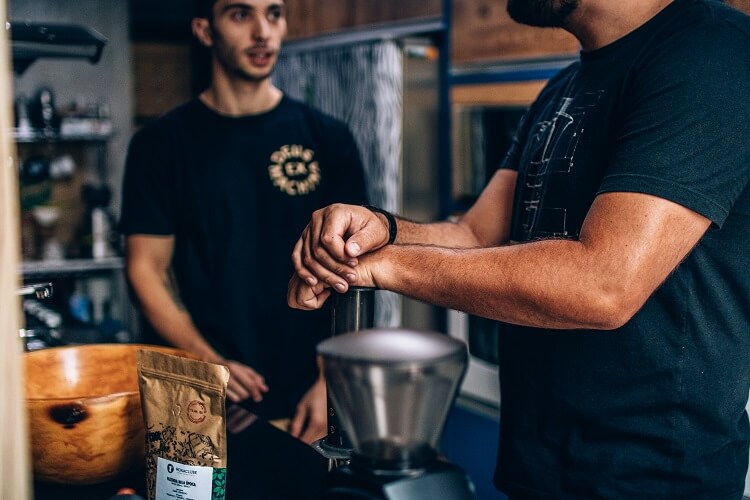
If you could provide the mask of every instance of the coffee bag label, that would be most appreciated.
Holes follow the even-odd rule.
[[[214,467],[186,465],[159,457],[157,457],[157,464],[155,496],[156,500],[224,500],[224,489],[215,484],[216,475]],[[222,478],[224,469],[219,469]]]

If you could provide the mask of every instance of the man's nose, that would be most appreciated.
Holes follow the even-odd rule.
[[[253,39],[258,40],[264,40],[268,38],[270,31],[270,25],[267,19],[263,16],[259,16],[255,21],[252,26],[252,34]]]

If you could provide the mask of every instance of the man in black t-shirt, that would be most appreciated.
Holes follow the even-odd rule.
[[[212,79],[209,87],[198,97],[147,125],[131,139],[124,178],[120,228],[127,237],[127,274],[146,320],[144,341],[168,343],[191,352],[204,361],[224,364],[231,369],[227,397],[236,402],[252,398],[256,414],[271,419],[291,418],[290,431],[308,443],[326,434],[325,382],[318,377],[314,345],[330,334],[330,317],[322,311],[314,317],[288,308],[285,297],[288,278],[293,270],[288,254],[313,211],[333,202],[366,203],[363,169],[352,134],[342,123],[284,95],[269,79],[286,32],[285,3],[281,0],[205,0],[198,3],[203,10],[192,22],[194,35],[211,50]]]
[[[296,273],[289,285],[288,302],[299,309],[318,309],[327,299],[330,287],[343,291],[351,285],[377,286],[429,302],[506,322],[499,344],[501,393],[501,432],[495,483],[513,499],[603,498],[616,499],[740,499],[743,493],[750,435],[745,407],[750,387],[750,81],[750,17],[712,0],[567,0],[509,0],[508,11],[518,21],[539,26],[560,26],[575,35],[583,45],[579,60],[552,78],[525,116],[507,156],[475,205],[456,223],[417,224],[355,207],[332,206],[316,214],[293,252]]]

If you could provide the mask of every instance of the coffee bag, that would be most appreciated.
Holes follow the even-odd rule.
[[[137,354],[137,360],[142,409],[146,432],[147,491],[149,500],[160,500],[186,498],[198,500],[224,500],[226,484],[226,388],[229,377],[228,367],[142,349]]]

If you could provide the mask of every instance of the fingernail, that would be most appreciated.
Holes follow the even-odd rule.
[[[343,284],[341,283],[337,283],[333,286],[340,292],[344,292],[346,288],[347,287]]]
[[[311,277],[306,279],[307,284],[311,286],[314,286],[315,284],[316,283],[314,278]]]
[[[354,255],[359,255],[359,254],[361,250],[360,246],[355,242],[351,242],[353,243],[350,243],[349,247],[351,251]]]
[[[346,278],[350,283],[354,283],[356,279],[356,276],[357,275],[349,273],[351,274],[346,274]]]

